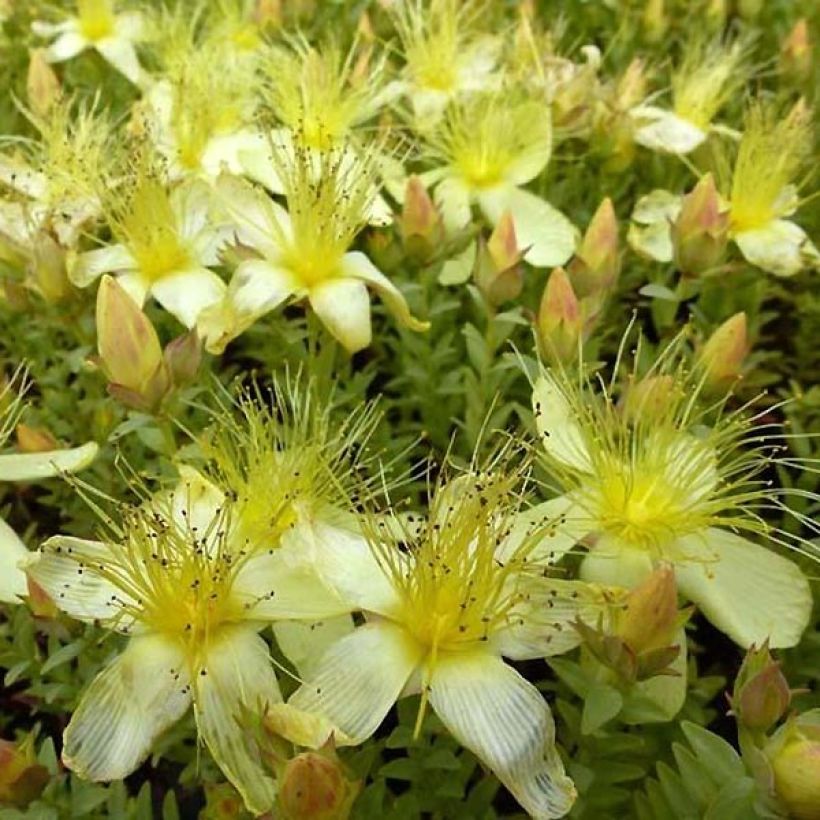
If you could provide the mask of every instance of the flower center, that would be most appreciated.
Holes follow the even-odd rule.
[[[78,8],[81,33],[88,41],[95,42],[113,34],[115,25],[115,17],[112,8],[111,0],[78,0]]]

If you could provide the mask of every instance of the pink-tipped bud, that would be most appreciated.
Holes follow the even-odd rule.
[[[62,90],[60,82],[53,68],[46,58],[44,49],[37,49],[31,50],[27,78],[27,96],[29,105],[32,111],[39,116],[46,116],[53,105],[60,97]]]
[[[202,360],[202,343],[195,329],[174,339],[166,346],[163,356],[172,381],[175,387],[184,386],[194,381]]]
[[[612,103],[622,111],[627,111],[640,103],[646,98],[648,81],[645,60],[636,56],[630,63],[625,71],[616,84],[616,92]]]
[[[600,204],[588,226],[576,255],[569,266],[569,272],[575,292],[581,298],[604,295],[614,287],[620,273],[620,256],[618,222],[611,200],[607,197]]]
[[[18,448],[21,452],[30,453],[46,452],[60,448],[59,443],[50,431],[44,428],[36,428],[22,423],[17,425],[15,431]]]
[[[752,646],[747,652],[736,679],[731,699],[733,713],[740,724],[749,730],[765,732],[772,728],[785,714],[791,702],[791,692],[787,681],[778,664],[770,654],[767,644],[760,647]]]
[[[518,245],[513,218],[509,212],[505,212],[500,218],[487,242],[479,244],[474,273],[474,278],[477,286],[490,305],[495,307],[518,297],[523,287],[523,274],[520,264],[524,254]]]
[[[689,275],[697,275],[715,268],[722,260],[726,251],[730,218],[728,207],[722,202],[711,174],[706,174],[688,194],[684,196],[679,214],[672,227],[672,235],[675,263],[680,271]]]
[[[0,739],[0,804],[24,808],[34,800],[38,798],[49,781],[50,777],[48,770],[37,762],[32,735],[19,743]]]
[[[781,46],[780,61],[780,68],[781,72],[799,82],[809,79],[812,70],[813,60],[813,46],[810,39],[808,21],[804,18],[800,18],[795,24]]]
[[[617,633],[636,654],[658,649],[669,645],[673,640],[680,623],[675,575],[672,566],[664,565],[655,570],[638,586],[631,591],[626,600],[626,606],[620,617]]]
[[[443,237],[443,224],[439,212],[419,177],[414,175],[407,180],[402,213],[400,221],[400,229],[403,242],[408,253],[416,259],[426,260],[435,252]]]
[[[104,276],[101,282],[97,299],[97,317],[98,351],[103,369],[110,382],[109,392],[125,404],[142,410],[149,411],[156,409],[170,388],[170,379],[156,332],[148,318],[112,276]]]
[[[29,608],[34,616],[43,619],[56,619],[60,613],[54,601],[45,590],[27,575],[27,586],[28,592],[27,601]]]
[[[345,820],[349,816],[352,804],[359,789],[359,784],[349,780],[341,762],[331,747],[314,752],[310,751],[298,755],[289,761],[282,775],[278,803],[283,820]]]
[[[552,361],[569,362],[576,358],[583,330],[583,320],[580,304],[564,268],[557,268],[552,271],[543,293],[537,317],[537,330],[542,353]]]
[[[749,351],[749,345],[746,314],[741,311],[728,319],[717,328],[698,353],[698,362],[706,371],[705,385],[715,391],[727,390],[740,376],[745,359]]]

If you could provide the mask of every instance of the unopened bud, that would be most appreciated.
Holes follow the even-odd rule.
[[[812,69],[813,46],[810,39],[808,23],[805,17],[797,21],[782,45],[780,56],[780,70],[786,75],[798,81],[805,81],[810,77]]]
[[[35,453],[52,451],[60,447],[59,443],[55,437],[46,428],[36,428],[22,423],[17,425],[15,432],[16,434],[18,448],[21,452],[28,453]]]
[[[32,246],[32,255],[27,274],[27,285],[37,292],[48,302],[56,303],[61,301],[73,293],[74,289],[68,278],[66,270],[66,258],[64,249],[46,231],[39,231],[33,241]]]
[[[820,725],[800,727],[799,718],[790,732],[790,736],[773,757],[772,764],[776,793],[788,809],[790,817],[800,820],[820,820]]]
[[[638,654],[667,646],[673,639],[680,622],[677,600],[677,590],[674,571],[669,565],[663,565],[656,569],[638,586],[629,593],[624,610],[621,614],[618,625],[618,635]]]
[[[282,0],[256,0],[253,16],[254,22],[261,28],[268,26],[274,27],[279,26],[282,22]]]
[[[564,269],[556,268],[552,272],[547,282],[541,301],[537,318],[538,337],[543,352],[548,358],[562,362],[572,362],[577,355],[579,342],[582,338],[583,322],[580,304]]]
[[[607,197],[601,203],[590,222],[576,255],[569,266],[569,272],[575,293],[582,299],[588,296],[599,296],[612,289],[617,281],[620,271],[620,258],[617,220],[611,200]]]
[[[130,406],[145,410],[155,409],[170,387],[170,381],[157,334],[150,321],[123,288],[111,276],[104,276],[100,285],[97,300],[97,316],[98,350],[104,371],[110,382],[109,391],[117,398]]]
[[[523,287],[523,275],[520,264],[524,253],[519,249],[512,215],[506,211],[500,218],[487,242],[479,244],[474,274],[475,281],[479,289],[490,304],[496,306],[515,299],[519,296]]]
[[[407,181],[400,224],[402,240],[408,253],[416,259],[425,260],[432,255],[443,238],[443,229],[441,217],[429,194],[418,176],[412,175]]]
[[[671,229],[675,263],[681,272],[692,275],[700,274],[715,268],[723,259],[727,247],[730,217],[728,208],[722,203],[711,174],[706,174],[699,181],[693,190],[683,197],[679,214]]]
[[[45,49],[37,49],[31,50],[27,79],[27,97],[30,108],[37,116],[45,116],[61,95],[61,87],[60,82],[55,72],[45,56]]]
[[[57,618],[59,611],[55,603],[45,590],[27,575],[27,581],[28,593],[27,600],[29,608],[35,617],[46,619],[53,619]]]
[[[626,111],[642,102],[647,97],[647,77],[645,63],[643,59],[637,57],[632,60],[624,73],[618,81],[616,88],[616,93],[613,102],[621,111]]]
[[[766,644],[759,648],[754,646],[748,650],[737,676],[731,699],[733,713],[740,724],[748,729],[765,732],[771,728],[784,716],[791,702],[791,694],[788,683],[783,674],[778,663],[773,659]]]
[[[174,339],[166,347],[163,355],[172,382],[175,387],[183,386],[194,381],[202,360],[202,343],[196,331],[192,330]]]
[[[204,786],[206,804],[198,816],[199,820],[237,820],[247,816],[243,800],[230,783],[215,784],[207,783]]]
[[[360,785],[349,780],[340,760],[331,748],[314,752],[303,752],[289,761],[282,776],[278,804],[283,820],[347,820]]]
[[[48,770],[37,762],[35,753],[33,735],[18,743],[0,739],[0,804],[24,808],[41,794],[50,778]]]
[[[747,323],[745,312],[739,312],[724,322],[716,329],[700,351],[698,361],[706,372],[706,386],[716,391],[725,390],[740,376],[745,358],[749,350]]]
[[[681,386],[670,374],[661,374],[646,377],[631,383],[625,392],[620,407],[625,417],[631,421],[659,419],[667,415],[670,407],[679,406]]]
[[[646,0],[642,20],[643,27],[646,40],[653,43],[660,41],[665,35],[669,25],[669,20],[665,6],[665,0]]]

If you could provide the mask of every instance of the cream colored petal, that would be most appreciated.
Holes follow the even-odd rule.
[[[145,20],[142,14],[137,11],[124,11],[116,14],[115,25],[115,29],[118,36],[134,41],[140,39],[145,33]]]
[[[631,588],[641,583],[651,572],[653,568],[652,559],[646,550],[626,544],[611,536],[603,535],[582,561],[580,575],[583,580],[610,586],[617,586]]]
[[[92,682],[83,695],[64,734],[62,759],[65,765],[87,780],[98,781],[120,780],[135,771],[149,753],[157,737],[184,714],[191,702],[189,680],[184,656],[179,645],[160,635],[145,635],[131,638],[125,651],[105,668]]]
[[[326,280],[311,288],[309,295],[310,305],[331,334],[351,354],[365,348],[370,344],[372,337],[369,293],[364,283],[358,279],[342,278]]]
[[[470,193],[464,181],[459,176],[445,176],[436,186],[434,192],[434,201],[441,213],[445,228],[450,232],[455,232],[465,228],[471,220]]]
[[[248,712],[259,714],[266,704],[281,703],[281,696],[267,646],[251,627],[239,625],[221,629],[209,646],[204,666],[194,677],[195,714],[200,734],[223,773],[239,792],[251,813],[261,814],[271,809],[276,796],[276,782],[262,762],[251,731],[243,728],[241,722]]]
[[[245,158],[252,158],[262,152],[270,151],[265,135],[249,129],[243,129],[236,132],[216,136],[209,141],[201,158],[201,166],[208,176],[215,178],[224,171],[239,176],[246,174]]]
[[[759,228],[739,232],[734,235],[734,240],[746,260],[752,264],[772,274],[783,277],[793,276],[807,267],[820,267],[820,254],[801,227],[790,221],[782,219],[776,219]]]
[[[86,287],[104,273],[118,272],[136,269],[137,265],[133,255],[124,245],[117,244],[85,252],[77,255],[68,267],[68,275],[73,284],[78,287]]]
[[[209,221],[209,213],[211,208],[212,190],[209,186],[200,180],[190,180],[181,184],[174,189],[170,196],[170,205],[176,219],[179,236],[186,241],[193,240],[207,228]]]
[[[128,271],[117,276],[117,282],[128,294],[133,299],[136,304],[142,307],[145,303],[151,283],[149,280],[137,271]]]
[[[302,685],[288,702],[295,707],[325,716],[355,744],[362,742],[373,734],[384,719],[404,688],[413,671],[421,661],[422,650],[402,628],[385,621],[369,623],[341,639],[324,654],[314,675]]]
[[[357,251],[344,254],[341,265],[341,271],[343,276],[363,281],[377,291],[388,308],[399,321],[406,326],[416,331],[424,331],[429,329],[429,323],[422,322],[413,317],[403,294],[372,262],[364,253]]]
[[[240,264],[234,273],[229,289],[229,297],[237,311],[258,317],[276,308],[300,289],[298,284],[289,270],[265,260],[249,260]]]
[[[20,599],[28,594],[25,572],[20,568],[20,562],[30,556],[27,548],[11,527],[0,517],[0,602],[11,603],[20,603]]]
[[[671,226],[680,211],[682,197],[663,190],[656,190],[639,199],[633,212],[628,230],[627,240],[631,248],[637,253],[652,260],[664,263],[672,262],[673,250],[671,234]]]
[[[295,667],[299,675],[304,679],[308,679],[315,674],[322,656],[328,648],[353,631],[354,627],[353,618],[349,615],[341,615],[317,621],[277,621],[272,627],[279,648]]]
[[[676,575],[680,591],[695,603],[705,616],[737,643],[745,647],[768,640],[772,648],[790,647],[797,644],[810,619],[812,608],[812,596],[807,578],[793,562],[738,535],[715,527],[680,540],[677,551],[690,556],[688,561],[676,561]]]
[[[78,31],[78,21],[75,19],[68,19],[57,23],[53,23],[45,21],[33,21],[31,25],[32,32],[38,36],[43,37],[51,37],[69,31]]]
[[[62,473],[71,473],[83,470],[93,462],[99,450],[98,445],[93,441],[79,447],[34,453],[0,455],[0,481],[37,481],[56,476]]]
[[[573,412],[570,404],[555,378],[548,370],[543,370],[534,387],[532,398],[536,425],[542,445],[550,457],[564,465],[579,471],[589,473],[593,470],[588,448],[581,429],[573,417]]]
[[[158,302],[189,329],[194,327],[200,313],[207,308],[219,302],[223,297],[227,289],[225,282],[215,273],[205,268],[195,268],[190,270],[182,271],[164,276],[151,284],[151,293]]]
[[[410,97],[417,128],[422,131],[432,128],[441,118],[451,97],[451,92],[437,89],[430,89],[417,86],[410,91]]]
[[[103,576],[111,569],[112,555],[107,545],[101,542],[57,535],[47,540],[37,552],[29,554],[23,561],[23,567],[28,575],[46,591],[60,609],[72,617],[85,622],[103,621],[106,625],[127,632],[132,625],[132,619],[123,615],[123,606],[134,607],[135,602]]]
[[[656,151],[682,155],[690,153],[702,144],[709,137],[706,132],[694,124],[669,111],[652,106],[639,106],[632,109],[630,113],[636,124],[635,141],[639,144]]]
[[[236,229],[236,237],[241,243],[257,250],[270,259],[278,259],[281,254],[282,240],[290,235],[290,220],[283,208],[275,203],[261,191],[245,182],[229,175],[223,175],[218,178],[216,193],[217,201]]]
[[[47,193],[48,181],[44,174],[36,171],[26,164],[14,158],[8,158],[0,155],[0,182],[21,193],[34,199],[43,199]],[[4,201],[4,205],[11,204]]]
[[[69,60],[83,51],[90,45],[89,41],[77,31],[70,30],[60,34],[57,38],[45,51],[45,57],[47,61],[55,63]]]
[[[142,69],[132,42],[124,37],[112,36],[99,41],[94,44],[96,49],[105,59],[109,63],[135,85],[139,85],[142,75]]]
[[[524,255],[525,260],[536,267],[548,267],[564,265],[574,253],[579,237],[578,231],[564,214],[533,193],[511,185],[503,185],[478,193],[478,200],[482,210],[489,221],[495,225],[507,211],[512,215],[518,247],[527,250]]]
[[[550,159],[552,148],[552,129],[551,114],[549,106],[533,105],[533,118],[530,127],[538,136],[538,140],[530,140],[527,151],[516,158],[508,170],[506,177],[513,185],[522,186],[534,179],[544,170]]]
[[[536,688],[499,658],[486,652],[465,652],[443,654],[433,669],[429,692],[431,706],[453,736],[489,767],[532,818],[560,818],[569,811],[576,797],[574,785],[567,775],[555,745],[554,723],[546,702]]]
[[[225,523],[226,519],[220,517],[220,513],[225,503],[225,495],[219,488],[198,471],[186,465],[178,465],[180,480],[167,498],[160,496],[157,506],[159,514],[169,517],[171,522],[182,533],[200,540],[208,550],[213,551],[219,542],[218,531]]]

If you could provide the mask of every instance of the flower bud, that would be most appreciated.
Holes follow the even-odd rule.
[[[105,275],[100,285],[97,300],[97,316],[98,350],[104,371],[110,382],[109,391],[117,398],[129,406],[148,411],[155,409],[164,397],[170,386],[170,380],[158,337],[149,319],[114,278]]]
[[[37,762],[35,753],[33,736],[29,736],[19,743],[4,740],[0,740],[0,804],[24,808],[41,794],[50,778],[48,770]]]
[[[722,30],[725,25],[728,15],[727,0],[708,0],[704,13],[708,27],[712,30]]]
[[[642,20],[645,37],[648,42],[654,43],[660,41],[664,36],[669,26],[669,20],[665,6],[665,0],[646,0]]]
[[[32,427],[21,423],[17,425],[15,432],[17,440],[18,449],[24,453],[30,453],[47,452],[60,448],[59,442],[47,429]]]
[[[422,261],[430,258],[443,238],[443,226],[440,214],[419,177],[414,175],[407,180],[400,224],[401,236],[408,254],[417,259]]]
[[[332,748],[326,746],[323,750],[304,752],[289,761],[282,776],[278,804],[283,820],[344,820],[349,816],[352,804],[359,790],[359,784],[349,780],[341,762]]]
[[[753,20],[758,16],[763,6],[763,0],[738,0],[737,5],[737,10],[740,16],[747,20]]]
[[[494,307],[517,298],[520,294],[523,287],[523,275],[520,265],[524,253],[519,249],[513,219],[509,212],[505,212],[500,218],[487,242],[479,244],[474,273],[474,278],[479,289],[490,304]]]
[[[175,387],[183,386],[194,381],[202,360],[202,344],[195,329],[174,339],[166,346],[163,356],[172,382]]]
[[[32,255],[28,267],[26,280],[27,286],[38,292],[47,302],[56,303],[62,301],[73,293],[74,289],[67,276],[65,251],[46,231],[39,231],[33,241],[32,246]]]
[[[61,94],[61,87],[59,79],[45,56],[45,49],[37,49],[31,50],[27,78],[27,97],[30,108],[38,117],[47,115],[52,106],[59,98]]]
[[[806,727],[806,732],[799,728],[799,718],[787,740],[774,756],[772,760],[775,788],[778,796],[788,809],[790,817],[800,820],[820,820],[820,726]]]
[[[740,311],[721,324],[713,333],[701,349],[697,358],[698,362],[706,371],[706,386],[716,391],[725,390],[739,378],[745,358],[749,350],[746,314]]]
[[[772,657],[766,644],[759,648],[753,646],[748,650],[736,680],[731,700],[733,713],[740,724],[748,729],[765,732],[772,728],[783,716],[791,703],[791,692],[779,665]]]
[[[551,359],[562,362],[572,362],[577,355],[579,343],[582,337],[583,325],[581,307],[567,275],[563,268],[556,268],[552,272],[543,293],[536,321],[539,340],[543,354]]]
[[[620,273],[620,258],[617,220],[611,200],[607,197],[600,204],[588,226],[576,255],[569,267],[569,272],[575,293],[582,299],[588,296],[604,294],[614,286]]]
[[[671,566],[663,565],[656,569],[638,586],[631,591],[626,600],[626,606],[619,619],[617,633],[637,654],[667,646],[672,641],[680,623],[677,601],[677,590],[674,571]]]
[[[46,591],[28,576],[26,577],[28,592],[27,600],[29,608],[35,617],[46,619],[57,619],[59,612],[56,604]]]
[[[813,47],[810,39],[807,18],[800,18],[795,24],[781,46],[780,59],[780,69],[782,73],[799,82],[808,80],[811,74],[813,61]]]
[[[703,273],[716,267],[722,260],[726,250],[730,217],[728,208],[722,203],[711,174],[706,174],[699,181],[693,190],[683,197],[679,214],[672,226],[671,232],[673,243],[675,263],[680,271],[686,274],[695,275]]]
[[[620,408],[625,417],[634,422],[640,420],[659,419],[667,415],[670,407],[679,406],[681,385],[669,374],[661,374],[646,377],[634,382],[630,383],[624,394],[620,404]]]
[[[260,28],[280,26],[282,22],[282,0],[256,0],[252,19]]]
[[[199,820],[236,820],[247,816],[243,800],[230,783],[213,784],[207,782],[204,786],[206,805],[200,812],[198,816]]]

